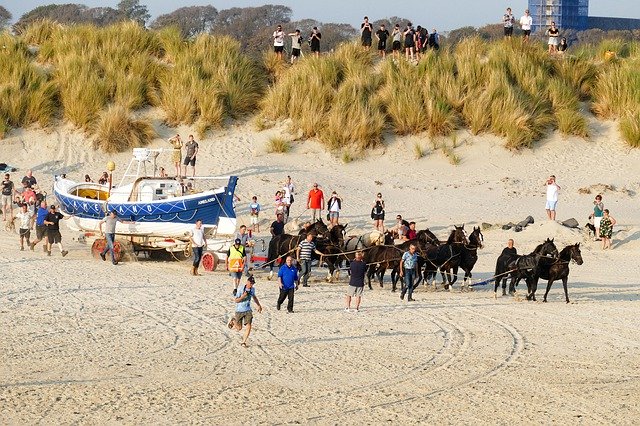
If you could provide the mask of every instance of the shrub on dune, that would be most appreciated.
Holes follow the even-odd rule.
[[[127,108],[120,106],[111,106],[101,113],[96,123],[94,130],[95,136],[94,147],[109,153],[121,152],[146,145],[157,136],[152,126],[146,121],[131,118]]]
[[[620,120],[619,126],[623,138],[626,143],[633,148],[640,148],[640,109],[627,111]]]

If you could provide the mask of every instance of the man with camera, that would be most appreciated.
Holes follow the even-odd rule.
[[[309,39],[309,43],[312,53],[317,57],[319,56],[320,50],[320,41],[322,37],[320,32],[319,32],[317,27],[313,27],[313,29],[310,35]]]

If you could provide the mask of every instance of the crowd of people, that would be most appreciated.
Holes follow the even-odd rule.
[[[567,51],[568,47],[567,41],[565,37],[560,38],[560,32],[555,22],[551,22],[550,27],[545,31],[545,35],[549,35],[548,42],[548,50],[550,54],[560,53],[563,54]],[[534,23],[528,8],[518,22],[522,31],[522,35],[525,42],[529,41]],[[512,38],[514,31],[516,20],[509,6],[502,18],[502,22],[504,27],[504,34],[505,38]]]

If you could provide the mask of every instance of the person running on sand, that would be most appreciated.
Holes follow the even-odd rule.
[[[389,35],[389,31],[386,29],[384,24],[380,24],[380,28],[376,33],[376,39],[378,40],[378,44],[377,48],[379,53],[382,58],[386,58],[387,42]]]
[[[602,219],[600,223],[600,236],[603,242],[602,250],[611,249],[611,242],[613,230],[613,226],[617,224],[617,222],[610,214],[608,209],[604,209]]]
[[[250,224],[251,222],[253,232],[260,232],[259,223],[259,215],[261,210],[261,206],[257,201],[257,197],[253,195],[252,201],[249,205],[250,213]]]
[[[369,22],[369,18],[365,15],[364,20],[361,24],[361,43],[364,48],[367,49],[371,48],[372,41],[373,25]]]
[[[604,214],[604,205],[602,202],[602,197],[599,193],[595,198],[594,202],[593,213],[588,217],[593,219],[593,223],[595,230],[594,241],[600,241],[600,224]]]
[[[72,216],[64,216],[59,212],[56,211],[56,207],[53,205],[49,207],[49,212],[45,218],[44,223],[47,227],[47,240],[48,238],[47,248],[48,256],[51,256],[52,245],[55,244],[57,245],[60,251],[62,256],[65,257],[69,252],[63,248],[62,241],[62,237],[60,231],[59,224],[60,220],[64,219],[68,219]]]
[[[187,171],[189,164],[192,168],[192,176],[195,177],[196,169],[196,157],[198,153],[199,147],[198,143],[194,139],[194,135],[189,135],[189,139],[185,145],[186,149],[186,153],[184,161],[184,176],[187,176]]]
[[[292,65],[299,59],[301,52],[302,39],[300,30],[296,29],[294,33],[289,33],[288,36],[290,36],[292,40],[292,49],[290,61]]]
[[[181,176],[181,160],[182,162],[181,152],[183,145],[183,143],[179,134],[176,134],[175,136],[169,139],[169,144],[170,142],[173,148],[172,157],[172,161],[175,167],[175,177]],[[106,177],[108,182],[108,174]],[[104,184],[108,183],[105,180]]]
[[[255,282],[255,277],[249,276],[245,285],[238,289],[238,297],[233,298],[236,304],[235,315],[228,323],[228,327],[237,331],[241,331],[244,324],[245,328],[245,332],[241,344],[242,347],[247,347],[247,343],[252,327],[253,313],[251,307],[251,301],[253,300],[256,304],[258,313],[262,313],[262,307],[256,295],[254,286]]]
[[[20,212],[16,216],[19,221],[19,232],[21,251],[24,251],[24,243],[26,239],[27,246],[30,246],[30,232],[32,225],[32,216],[28,209],[27,204],[22,204]]]
[[[561,188],[557,184],[555,175],[551,175],[546,182],[547,194],[546,209],[548,220],[556,220],[556,210],[558,199],[558,193]]]
[[[192,266],[191,275],[196,276],[200,275],[198,271],[204,250],[207,248],[207,243],[201,219],[197,219],[194,227],[191,232],[190,238],[193,255],[193,259]]]
[[[400,297],[402,301],[407,293],[409,302],[414,301],[412,297],[414,281],[418,273],[418,256],[416,252],[416,244],[410,244],[409,250],[403,254],[400,264],[400,277],[404,278],[403,285]]]
[[[287,308],[287,313],[294,313],[293,306],[294,308],[294,298],[295,290],[297,290],[299,285],[299,280],[297,267],[293,265],[293,260],[292,256],[286,256],[285,264],[280,267],[278,273],[279,289],[280,293],[277,302],[277,310],[281,310],[281,306],[285,299],[288,299]]]
[[[7,221],[7,212],[11,221],[13,221],[13,196],[17,193],[15,189],[14,183],[10,179],[10,174],[5,174],[4,180],[2,182],[2,203],[3,221]]]
[[[285,34],[282,29],[282,25],[278,25],[272,36],[273,40],[274,51],[278,59],[282,60],[283,56],[284,46],[284,40]]]
[[[520,22],[521,29],[523,30],[523,38],[526,43],[529,40],[531,33],[533,23],[533,19],[530,15],[530,13],[528,9],[525,12],[524,16],[521,17],[519,22]]]
[[[314,183],[313,186],[308,195],[307,208],[311,210],[313,222],[314,222],[318,219],[321,219],[322,215],[321,213],[325,206],[325,201],[323,191],[319,188],[317,183]]]
[[[364,288],[364,282],[367,266],[363,259],[363,252],[358,250],[355,254],[355,259],[350,264],[350,279],[346,296],[346,303],[345,312],[351,312],[351,300],[354,296],[356,300],[355,312],[359,312],[359,309]]]
[[[47,249],[47,240],[46,242],[47,234],[47,229],[44,223],[45,218],[48,214],[48,210],[46,201],[42,201],[37,211],[36,216],[35,226],[36,232],[36,240],[31,243],[30,246],[31,251],[34,251],[35,246],[45,238],[45,242],[43,244],[43,249],[46,253]]]
[[[384,233],[385,204],[381,193],[378,193],[374,202],[371,213],[371,217],[374,221],[374,228],[383,233]]]

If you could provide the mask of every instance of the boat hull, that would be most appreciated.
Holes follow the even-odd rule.
[[[197,219],[201,219],[205,228],[219,234],[234,234],[236,227],[236,217],[233,205],[233,196],[238,177],[231,176],[224,187],[169,199],[140,202],[114,202],[109,199],[104,201],[85,198],[71,194],[71,190],[79,194],[81,185],[66,179],[56,178],[54,185],[54,192],[63,213],[72,217],[68,224],[71,229],[83,231],[97,231],[101,221],[109,211],[115,210],[120,218],[131,223],[117,223],[116,233],[137,236],[148,236],[185,239]]]

